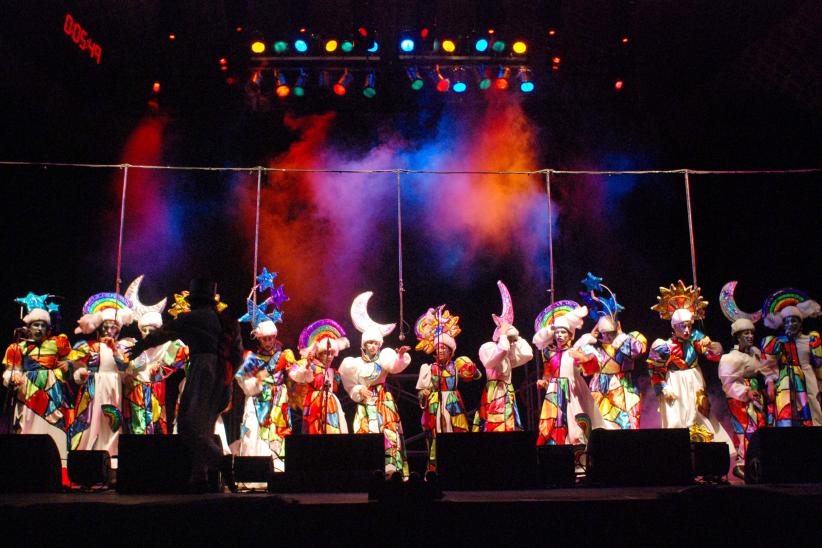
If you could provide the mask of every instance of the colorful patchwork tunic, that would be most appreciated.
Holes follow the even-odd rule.
[[[25,379],[16,390],[17,402],[14,412],[14,420],[19,426],[21,434],[48,434],[53,438],[63,459],[66,458],[67,447],[65,429],[71,424],[73,416],[73,408],[68,380],[70,374],[59,369],[57,363],[68,359],[71,351],[71,346],[66,336],[62,334],[45,339],[40,345],[30,341],[20,341],[9,346],[5,352],[3,363],[6,369],[3,374],[3,384],[7,387],[11,385],[11,376],[13,372],[23,373]]]
[[[340,374],[332,367],[325,367],[323,363],[315,359],[308,365],[304,359],[299,362],[300,367],[295,374],[297,381],[306,389],[302,405],[303,413],[302,432],[306,434],[348,434],[348,428],[340,401],[337,397],[336,393],[341,382]]]
[[[733,443],[725,430],[711,414],[704,378],[698,363],[698,356],[702,354],[712,361],[717,362],[720,358],[720,354],[714,354],[709,348],[711,341],[708,337],[696,329],[689,339],[685,340],[675,337],[666,340],[656,339],[652,345],[648,359],[651,381],[655,391],[659,397],[659,409],[662,428],[689,428],[692,441],[721,442],[728,444],[730,454],[735,455]],[[671,402],[666,401],[662,396],[665,389],[677,398]]]
[[[537,445],[587,444],[592,429],[603,427],[602,418],[587,384],[578,369],[575,360],[570,354],[569,347],[558,350],[545,349],[542,351],[544,366],[543,379],[549,382],[544,397],[539,420]]]
[[[722,356],[719,363],[718,374],[727,398],[728,406],[731,413],[731,422],[737,438],[737,464],[744,464],[747,448],[751,437],[756,430],[765,426],[767,415],[763,388],[758,377],[760,373],[767,376],[771,374],[766,365],[761,359],[759,349],[752,347],[749,353],[744,353],[735,348],[730,352]],[[753,398],[748,397],[753,393]]]
[[[126,372],[126,377],[123,383],[124,399],[123,412],[126,430],[132,434],[168,434],[168,428],[166,420],[165,387],[167,377],[179,369],[187,366],[189,360],[188,347],[178,339],[148,349],[132,360]],[[158,371],[152,374],[151,369],[158,366]]]
[[[246,396],[240,439],[234,444],[233,451],[238,456],[273,456],[275,471],[284,471],[284,459],[285,451],[284,438],[292,433],[286,378],[293,375],[296,369],[295,357],[292,351],[278,349],[271,354],[260,352],[248,352],[243,363],[235,375],[235,379],[242,389]],[[268,376],[260,375],[265,371]]]
[[[366,361],[361,357],[348,357],[341,362],[340,372],[345,390],[357,405],[351,431],[358,434],[369,433],[380,433],[384,435],[385,458],[385,473],[401,472],[404,476],[408,476],[408,463],[406,458],[405,445],[402,426],[396,404],[391,393],[385,388],[385,381],[388,375],[400,373],[407,368],[411,360],[410,355],[406,353],[400,358],[396,351],[387,348],[382,350],[374,361]],[[372,393],[370,397],[364,398],[361,391],[364,387]]]
[[[822,379],[822,344],[819,333],[815,331],[808,334],[801,334],[794,338],[790,338],[784,335],[766,337],[760,344],[768,367],[778,368],[775,390],[776,398],[771,424],[775,426],[822,426],[822,410],[818,399],[819,383]]]
[[[435,469],[436,457],[436,433],[441,432],[468,432],[469,426],[464,403],[457,387],[460,380],[467,382],[481,378],[481,374],[474,363],[468,357],[459,357],[456,361],[451,360],[443,367],[440,363],[422,364],[416,386],[417,391],[427,390],[429,394],[421,396],[420,404],[423,410],[421,422],[428,443],[429,469]]]
[[[533,359],[533,350],[526,340],[519,338],[512,344],[507,337],[500,337],[499,342],[488,341],[479,348],[479,358],[485,368],[487,381],[481,396],[480,406],[474,418],[473,431],[491,432],[506,431],[520,431],[522,427],[514,388],[511,382],[512,370],[525,364]]]
[[[585,334],[575,343],[574,348],[586,355],[586,359],[579,362],[584,375],[591,375],[589,386],[595,402],[601,413],[605,429],[640,429],[640,394],[631,377],[636,359],[647,351],[647,341],[641,333],[635,331],[630,333],[619,333],[611,344],[601,342],[589,334]]]
[[[67,431],[69,447],[73,450],[107,450],[112,457],[117,456],[119,435],[122,429],[122,376],[129,364],[125,357],[135,339],[127,338],[115,342],[113,345],[102,344],[97,340],[77,342],[69,358],[78,365],[73,376],[74,380],[80,387],[76,400],[74,421]],[[84,382],[83,374],[86,370],[90,373]]]

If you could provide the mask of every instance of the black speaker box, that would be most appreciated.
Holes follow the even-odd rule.
[[[285,472],[269,474],[268,491],[273,493],[292,492],[363,492],[368,490],[375,471],[384,471],[384,436],[380,434],[362,434],[340,435],[327,434],[323,435],[293,435],[285,438]]]
[[[111,460],[108,452],[100,450],[75,450],[68,453],[67,465],[68,469],[68,476],[71,483],[80,485],[84,487],[90,487],[94,485],[107,484],[109,480],[111,472]]]
[[[592,432],[588,447],[588,464],[587,477],[592,484],[603,486],[683,485],[691,484],[693,480],[691,454],[691,445],[688,429],[607,430],[597,428]]]
[[[730,459],[729,448],[727,443],[717,442],[692,443],[692,454],[693,476],[708,477],[721,477],[726,476],[730,468]]]
[[[540,483],[547,487],[574,487],[576,480],[576,464],[582,464],[581,460],[584,455],[585,445],[543,445],[536,448],[540,474]]]
[[[0,492],[34,492],[43,493],[60,491],[62,476],[60,454],[54,441],[49,435],[41,434],[23,435],[19,434],[0,435]]]
[[[442,433],[437,435],[437,472],[441,489],[446,490],[495,490],[536,488],[540,486],[540,479],[534,433],[529,432],[474,432],[470,433]]]
[[[233,478],[236,483],[256,482],[263,483],[267,482],[270,474],[274,472],[272,456],[233,456]]]
[[[822,483],[822,427],[780,427],[759,429],[752,436],[747,450],[745,466],[745,483]]]
[[[191,461],[189,452],[182,439],[176,435],[144,435],[122,434],[119,438],[119,452],[116,489],[120,493],[161,493],[182,492],[186,490],[191,470]]]

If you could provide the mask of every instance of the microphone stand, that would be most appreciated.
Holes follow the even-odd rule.
[[[15,410],[16,408],[17,394],[19,386],[13,382],[15,370],[13,366],[10,370],[9,380],[3,408],[9,413],[8,422],[8,433],[13,434],[17,433],[15,428],[16,424]],[[23,336],[26,333],[25,328],[19,328],[14,330],[15,338],[15,344],[19,346],[21,342],[28,339]],[[23,375],[21,362],[21,369],[20,374]]]

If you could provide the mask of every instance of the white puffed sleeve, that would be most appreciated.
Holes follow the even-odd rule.
[[[362,359],[347,357],[341,363],[339,370],[342,380],[344,389],[354,403],[361,403],[363,399],[360,393],[362,389],[367,387],[360,382],[358,370]]]
[[[422,390],[431,388],[431,369],[430,364],[423,364],[420,366],[420,370],[416,386],[416,390]]]
[[[411,363],[411,356],[407,351],[401,358],[396,351],[390,348],[381,350],[378,361],[382,368],[389,373],[394,374],[402,373]]]

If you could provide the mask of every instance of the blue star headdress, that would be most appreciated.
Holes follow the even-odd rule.
[[[601,283],[603,279],[588,272],[586,276],[581,282],[585,287],[587,291],[579,293],[589,310],[589,315],[592,319],[597,320],[602,317],[610,316],[615,322],[620,311],[625,309],[617,300],[615,293],[611,291],[608,287]],[[607,291],[608,297],[596,293]]]
[[[261,273],[256,278],[256,284],[252,287],[247,300],[247,312],[237,320],[243,322],[250,322],[253,330],[261,323],[268,320],[277,323],[282,321],[283,314],[281,310],[282,304],[289,300],[284,291],[284,284],[275,288],[274,281],[278,274],[277,272],[271,272],[264,266]],[[269,296],[260,304],[256,304],[254,296],[256,291],[264,292],[267,288],[270,292]]]
[[[35,309],[43,309],[50,313],[59,311],[59,306],[55,303],[48,303],[47,300],[54,296],[49,294],[39,295],[29,292],[25,297],[15,298],[15,302],[22,304],[26,307],[26,312],[29,313]]]

